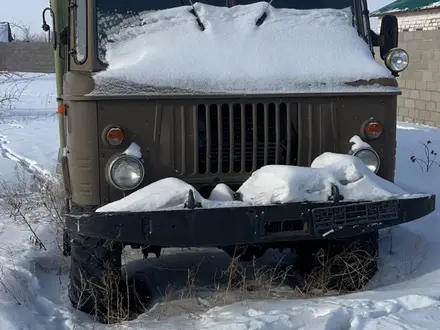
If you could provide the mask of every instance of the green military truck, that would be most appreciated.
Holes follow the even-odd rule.
[[[195,3],[189,0],[53,0],[43,13],[43,30],[52,30],[57,83],[60,136],[59,170],[64,180],[67,207],[64,252],[71,257],[69,298],[80,311],[106,316],[110,307],[104,292],[115,289],[106,283],[104,274],[110,274],[121,284],[121,254],[125,246],[140,247],[145,255],[169,247],[217,247],[232,255],[238,251],[243,262],[262,256],[268,248],[290,248],[295,251],[299,268],[308,273],[316,263],[318,248],[330,257],[355,243],[372,257],[363,276],[348,282],[340,275],[334,283],[339,289],[352,290],[366,283],[377,272],[378,230],[421,218],[435,210],[435,195],[406,195],[393,184],[395,170],[397,97],[400,93],[396,78],[408,65],[408,54],[397,46],[398,34],[397,19],[392,16],[383,17],[380,34],[371,31],[366,0],[283,0],[264,2],[237,0],[208,0]],[[375,60],[375,50],[379,51],[382,64]],[[220,191],[229,198],[213,198]],[[166,202],[159,200],[160,191]]]

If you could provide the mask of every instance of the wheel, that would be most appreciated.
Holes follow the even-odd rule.
[[[261,257],[266,253],[267,249],[267,248],[261,245],[239,245],[235,246],[231,246],[223,247],[222,249],[232,258],[236,258],[241,262],[248,262],[252,261],[254,257],[257,259]]]
[[[297,258],[296,265],[299,269],[304,281],[303,285],[305,290],[316,290],[346,292],[350,292],[359,290],[365,286],[374,276],[378,269],[377,265],[378,253],[378,231],[373,232],[349,238],[341,239],[309,241],[298,242],[294,245]]]
[[[113,311],[122,300],[119,289],[123,287],[121,280],[121,259],[123,247],[122,243],[118,242],[116,243],[94,238],[77,235],[71,235],[72,237],[70,250],[71,254],[69,297],[72,304],[75,308],[83,312],[101,317],[105,323],[113,323],[112,319],[114,315]]]

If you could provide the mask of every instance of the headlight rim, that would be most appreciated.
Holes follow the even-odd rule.
[[[361,160],[364,165],[368,167],[358,155],[361,152],[367,151],[373,153],[377,161],[377,166],[375,170],[371,172],[377,174],[380,169],[381,165],[381,161],[378,153],[372,148],[360,148],[356,150],[351,154]]]
[[[106,178],[108,183],[114,188],[121,191],[131,191],[136,189],[141,185],[145,178],[145,168],[143,162],[139,159],[138,158],[131,155],[121,154],[119,154],[114,156],[108,161],[105,172],[106,172]],[[128,188],[129,187],[122,187],[117,184],[113,178],[111,174],[112,173],[112,169],[117,162],[123,160],[123,159],[127,159],[132,160],[139,165],[139,167],[141,170],[141,174],[140,179],[136,185]]]
[[[398,73],[402,72],[408,68],[409,64],[409,56],[408,52],[401,48],[392,48],[394,49],[389,50],[385,58],[385,64],[388,69],[394,73]],[[399,51],[405,53],[408,60],[406,65],[405,68],[404,68],[400,70],[395,70],[391,65],[391,59],[393,54]]]

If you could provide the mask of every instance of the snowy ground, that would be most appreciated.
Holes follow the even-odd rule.
[[[271,330],[276,329],[440,329],[440,232],[439,211],[421,220],[394,228],[392,232],[392,253],[390,254],[391,239],[387,232],[383,233],[381,241],[381,269],[367,291],[345,296],[307,299],[284,299],[241,302],[226,306],[209,308],[188,302],[175,310],[172,317],[142,315],[138,319],[116,326],[105,326],[94,323],[89,317],[72,309],[66,297],[68,261],[61,256],[54,231],[43,207],[26,211],[30,221],[47,249],[38,248],[30,241],[31,233],[18,219],[13,220],[6,214],[0,212],[0,330],[29,329],[33,330],[94,329],[247,329]],[[57,150],[57,124],[54,101],[55,85],[53,76],[41,76],[31,84],[14,110],[9,110],[0,124],[0,180],[16,180],[15,165],[27,173],[54,173]],[[424,158],[422,142],[431,141],[429,146],[440,149],[440,130],[421,126],[399,123],[396,183],[410,192],[427,192],[440,194],[440,168],[434,164],[429,172],[423,172],[418,165],[409,161],[412,154]],[[180,251],[178,256],[170,253],[162,259],[133,262],[132,271],[142,272],[161,288],[167,280],[178,286],[186,281],[188,264],[199,265],[202,259],[207,261],[200,268],[200,273],[212,274],[216,267],[222,267],[229,261],[223,252],[203,251]]]

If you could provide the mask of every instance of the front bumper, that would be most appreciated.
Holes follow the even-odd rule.
[[[297,240],[348,237],[412,221],[424,217],[435,210],[435,195],[424,195],[410,198],[375,201],[308,203],[290,203],[275,205],[220,208],[202,208],[170,210],[160,210],[151,212],[71,213],[66,215],[67,231],[87,236],[118,241],[130,244],[137,244],[176,247],[197,247],[208,246],[215,247],[239,244],[261,244],[280,243]]]

